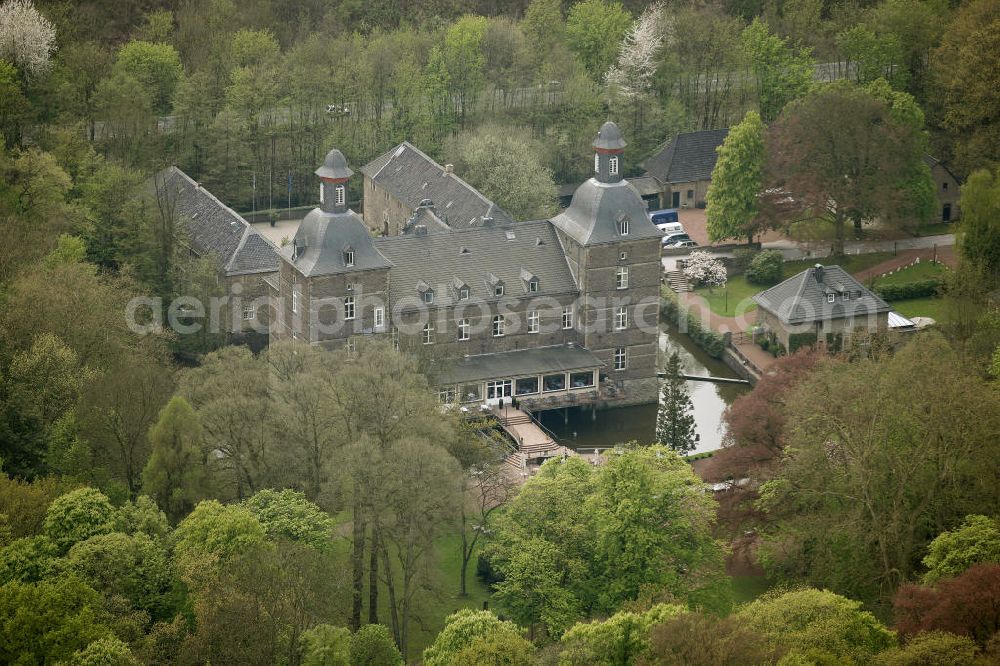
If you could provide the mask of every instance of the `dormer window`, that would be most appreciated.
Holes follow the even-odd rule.
[[[423,303],[430,304],[434,302],[434,291],[429,289],[423,292]]]
[[[355,255],[353,249],[349,248],[345,248],[343,252],[343,258],[345,266],[354,266],[355,260]]]
[[[539,281],[537,277],[529,271],[525,269],[521,269],[521,278],[525,285],[526,291],[529,293],[537,293],[539,290]]]
[[[335,204],[338,206],[344,206],[346,201],[346,193],[344,185],[337,185],[335,192]]]
[[[505,291],[503,283],[497,283],[494,287],[494,292],[495,296],[499,297],[504,295]]]
[[[417,290],[421,295],[422,303],[429,304],[434,303],[434,291],[428,284],[421,280],[417,284]]]
[[[618,218],[618,231],[621,236],[627,236],[629,233],[629,218],[623,215]]]
[[[836,297],[835,293],[828,293],[827,296],[827,302],[830,303],[834,303]]]
[[[533,279],[528,282],[528,291],[532,293],[538,292],[539,288],[539,284],[537,279]]]
[[[458,291],[458,296],[459,300],[468,300],[470,296],[470,290],[468,286],[462,286]]]
[[[617,175],[619,172],[619,157],[614,155],[609,158],[609,173],[612,175]]]

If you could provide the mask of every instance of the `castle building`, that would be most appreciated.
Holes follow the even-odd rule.
[[[276,339],[294,338],[333,350],[352,350],[363,336],[386,337],[394,346],[426,356],[443,401],[477,403],[513,398],[534,409],[575,404],[649,403],[657,399],[656,360],[660,265],[660,235],[650,221],[639,193],[620,175],[621,155],[626,145],[615,123],[604,123],[594,142],[594,176],[578,188],[568,209],[552,219],[516,222],[474,189],[405,143],[365,167],[365,212],[385,236],[372,236],[372,223],[346,207],[345,187],[353,173],[340,151],[332,149],[316,173],[321,183],[321,205],[306,216],[292,241],[280,250],[276,304],[281,308],[270,333]],[[434,202],[407,200],[399,192],[430,193]],[[442,212],[442,207],[462,211],[458,218]]]

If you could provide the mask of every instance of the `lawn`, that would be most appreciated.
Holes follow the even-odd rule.
[[[941,264],[930,261],[922,261],[921,263],[915,264],[902,269],[892,274],[880,277],[875,280],[875,285],[894,285],[943,277],[948,269]]]
[[[908,318],[917,317],[929,317],[938,322],[943,321],[945,314],[945,302],[943,298],[937,297],[926,297],[895,301],[890,304],[893,309]]]
[[[768,287],[749,283],[743,274],[730,278],[725,288],[716,288],[711,291],[706,287],[697,288],[694,293],[705,299],[712,312],[721,316],[735,316],[741,303],[744,303],[742,312],[749,312],[755,310],[757,306],[748,299]],[[866,269],[891,259],[894,255],[890,252],[875,253],[843,256],[839,258],[807,259],[785,262],[783,266],[783,278],[786,279],[820,262],[826,265],[839,265],[852,274]]]

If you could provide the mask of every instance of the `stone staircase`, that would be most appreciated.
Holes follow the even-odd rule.
[[[692,291],[688,280],[681,271],[677,270],[667,271],[665,275],[666,281],[669,287],[674,291],[678,293]]]

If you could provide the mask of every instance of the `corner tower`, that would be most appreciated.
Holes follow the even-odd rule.
[[[593,142],[595,174],[576,190],[569,207],[552,220],[566,251],[567,259],[581,292],[576,325],[580,329],[585,345],[604,361],[607,380],[621,391],[624,403],[656,402],[658,391],[656,372],[661,235],[649,219],[645,204],[636,189],[622,177],[622,156],[626,143],[617,125],[610,121],[603,124]]]

